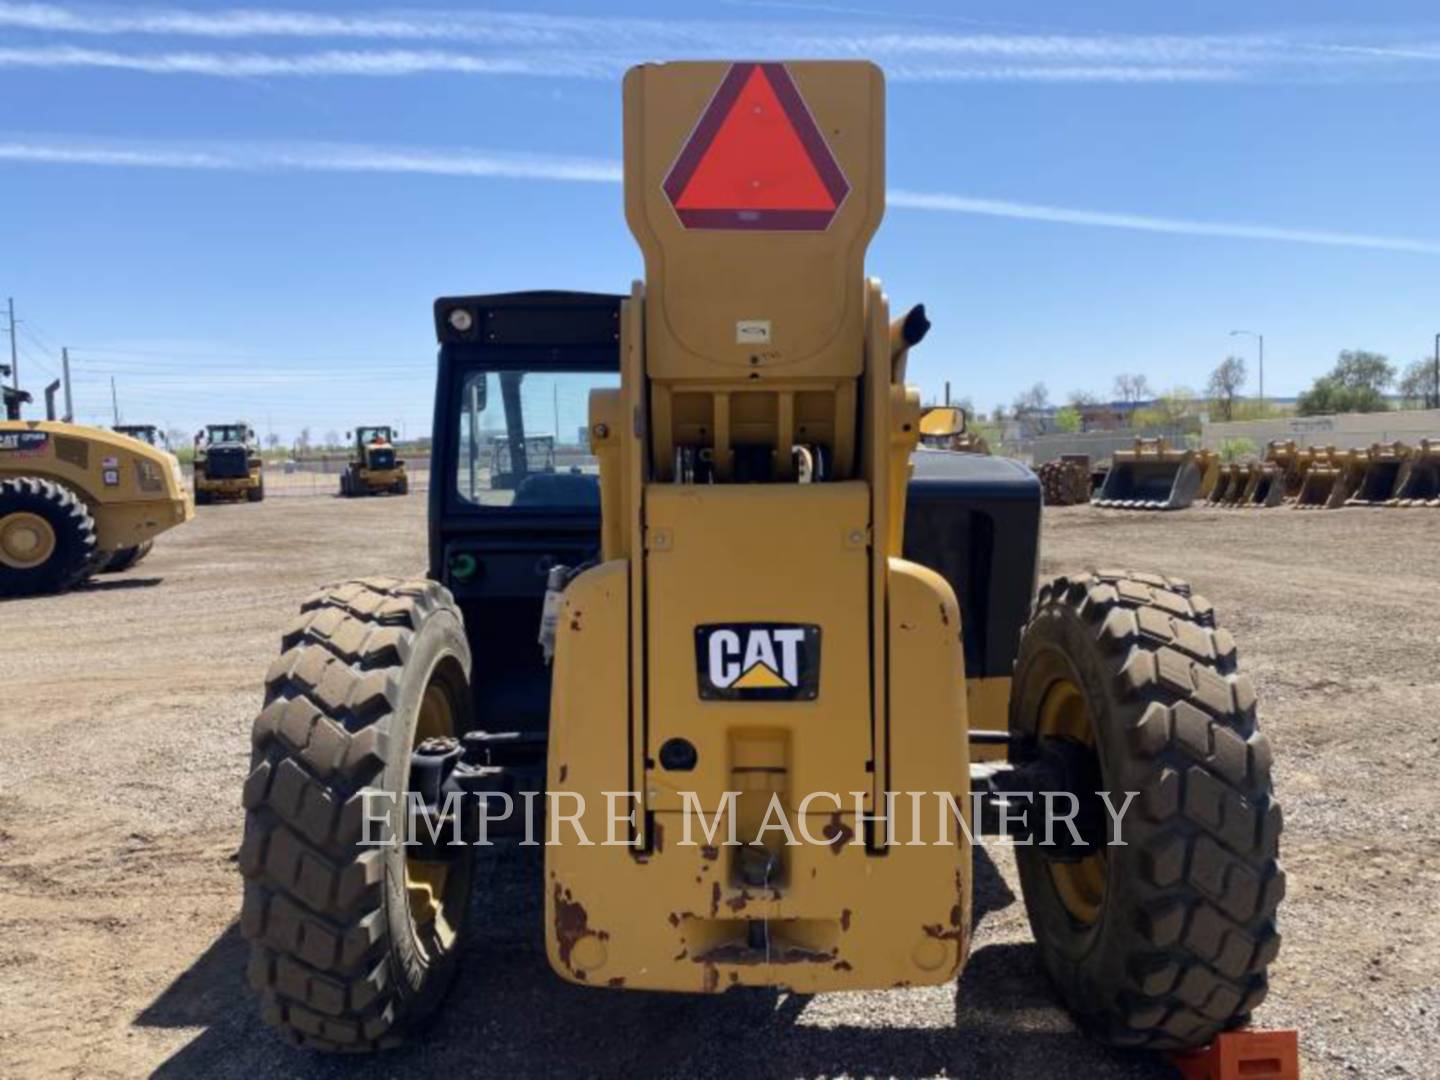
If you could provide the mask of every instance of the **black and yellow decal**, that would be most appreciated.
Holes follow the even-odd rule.
[[[814,700],[818,695],[820,664],[821,631],[818,625],[783,623],[737,623],[697,625],[695,635],[699,695],[702,700]]]

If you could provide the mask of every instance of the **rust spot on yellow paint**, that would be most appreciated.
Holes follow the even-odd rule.
[[[940,614],[942,622],[946,626],[950,625],[950,616],[946,605],[942,602],[940,605]]]
[[[848,931],[851,919],[851,910],[847,908],[842,910],[840,917],[840,924],[842,931]]]
[[[706,963],[703,981],[703,987],[706,992],[713,992],[717,989],[719,980],[719,975],[718,971],[713,964]]]
[[[559,782],[563,784],[566,780],[568,775],[568,765],[563,763],[559,766],[558,776]]]
[[[702,858],[709,861],[713,861],[719,858],[719,853],[718,847],[711,845],[702,845],[700,851]]]
[[[838,854],[854,837],[853,829],[844,822],[840,813],[834,812],[822,833],[831,848],[832,852]]]
[[[607,986],[613,988],[619,988],[625,985],[625,977],[613,977],[607,981]]]
[[[717,881],[713,883],[711,905],[711,916],[713,917],[718,914],[722,891],[720,883]]]
[[[662,824],[658,820],[654,822],[653,834],[654,838],[653,848],[655,852],[659,853],[663,852],[664,832]]]
[[[770,949],[754,949],[738,942],[730,942],[716,946],[694,958],[695,962],[711,965],[717,963],[730,965],[751,966],[770,964],[827,963],[835,959],[835,951],[819,951],[796,946],[775,946]]]
[[[843,960],[839,960],[833,965],[833,969],[837,971],[852,971],[852,965],[847,961]]]
[[[594,930],[588,926],[588,915],[583,905],[573,899],[570,890],[564,888],[557,882],[554,888],[554,926],[557,945],[561,962],[578,977],[584,978],[584,973],[574,971],[569,960],[576,942],[587,937],[595,937],[602,941],[609,940],[608,932]]]

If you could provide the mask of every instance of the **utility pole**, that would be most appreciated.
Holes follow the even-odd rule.
[[[118,408],[118,399],[116,389],[115,377],[112,375],[110,379],[112,394],[112,408],[114,420],[114,425],[118,426],[120,422],[120,416]]]
[[[73,422],[73,406],[68,348],[62,346],[62,370],[65,404],[65,414],[64,418],[66,422]]]
[[[16,323],[14,311],[14,301],[12,296],[8,301],[8,325],[10,344],[12,385],[18,392],[19,386],[18,361],[16,334]]]
[[[1436,333],[1435,338],[1434,385],[1434,398],[1432,407],[1436,408],[1440,408],[1440,333]]]
[[[948,407],[951,402],[951,385],[949,380],[946,380],[944,384],[944,404]]]

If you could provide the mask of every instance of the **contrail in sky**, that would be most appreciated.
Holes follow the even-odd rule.
[[[392,148],[326,143],[271,145],[238,144],[205,146],[110,143],[0,137],[0,161],[14,164],[238,171],[303,171],[408,174],[455,177],[615,184],[623,180],[622,164],[609,159],[416,148]],[[886,203],[893,209],[921,212],[987,216],[1057,224],[1206,237],[1266,241],[1440,255],[1440,240],[1400,237],[1086,209],[979,197],[963,194],[891,188]]]

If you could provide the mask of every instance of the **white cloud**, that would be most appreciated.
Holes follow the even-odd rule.
[[[1071,208],[949,194],[893,189],[887,192],[887,206],[915,210],[980,215],[1064,224],[1134,230],[1162,233],[1374,249],[1440,255],[1440,241],[1229,222],[1219,222]]]
[[[405,173],[438,176],[615,184],[623,179],[619,161],[595,158],[423,148],[387,147],[321,143],[289,144],[164,145],[0,137],[0,162],[78,166],[249,171],[299,171]],[[887,206],[896,210],[995,217],[1047,223],[1193,236],[1379,250],[1440,256],[1440,241],[1415,238],[1095,210],[977,197],[971,195],[892,188],[887,193]]]
[[[657,19],[464,10],[341,12],[290,10],[86,7],[0,1],[0,28],[58,38],[149,38],[268,42],[264,51],[222,52],[127,47],[114,50],[75,47],[73,42],[11,42],[0,57],[3,66],[54,68],[90,67],[229,77],[269,76],[406,75],[428,72],[606,78],[636,62],[656,57],[729,58],[738,50],[758,58],[871,57],[896,81],[1158,82],[1362,78],[1432,78],[1440,51],[1433,34],[1413,33],[1398,41],[1351,33],[1354,40],[1319,40],[1307,35],[1153,35],[894,30],[894,23],[855,18],[797,19],[786,21]],[[285,46],[296,41],[326,43],[320,51],[294,53]],[[357,43],[387,43],[401,48],[367,48]]]

